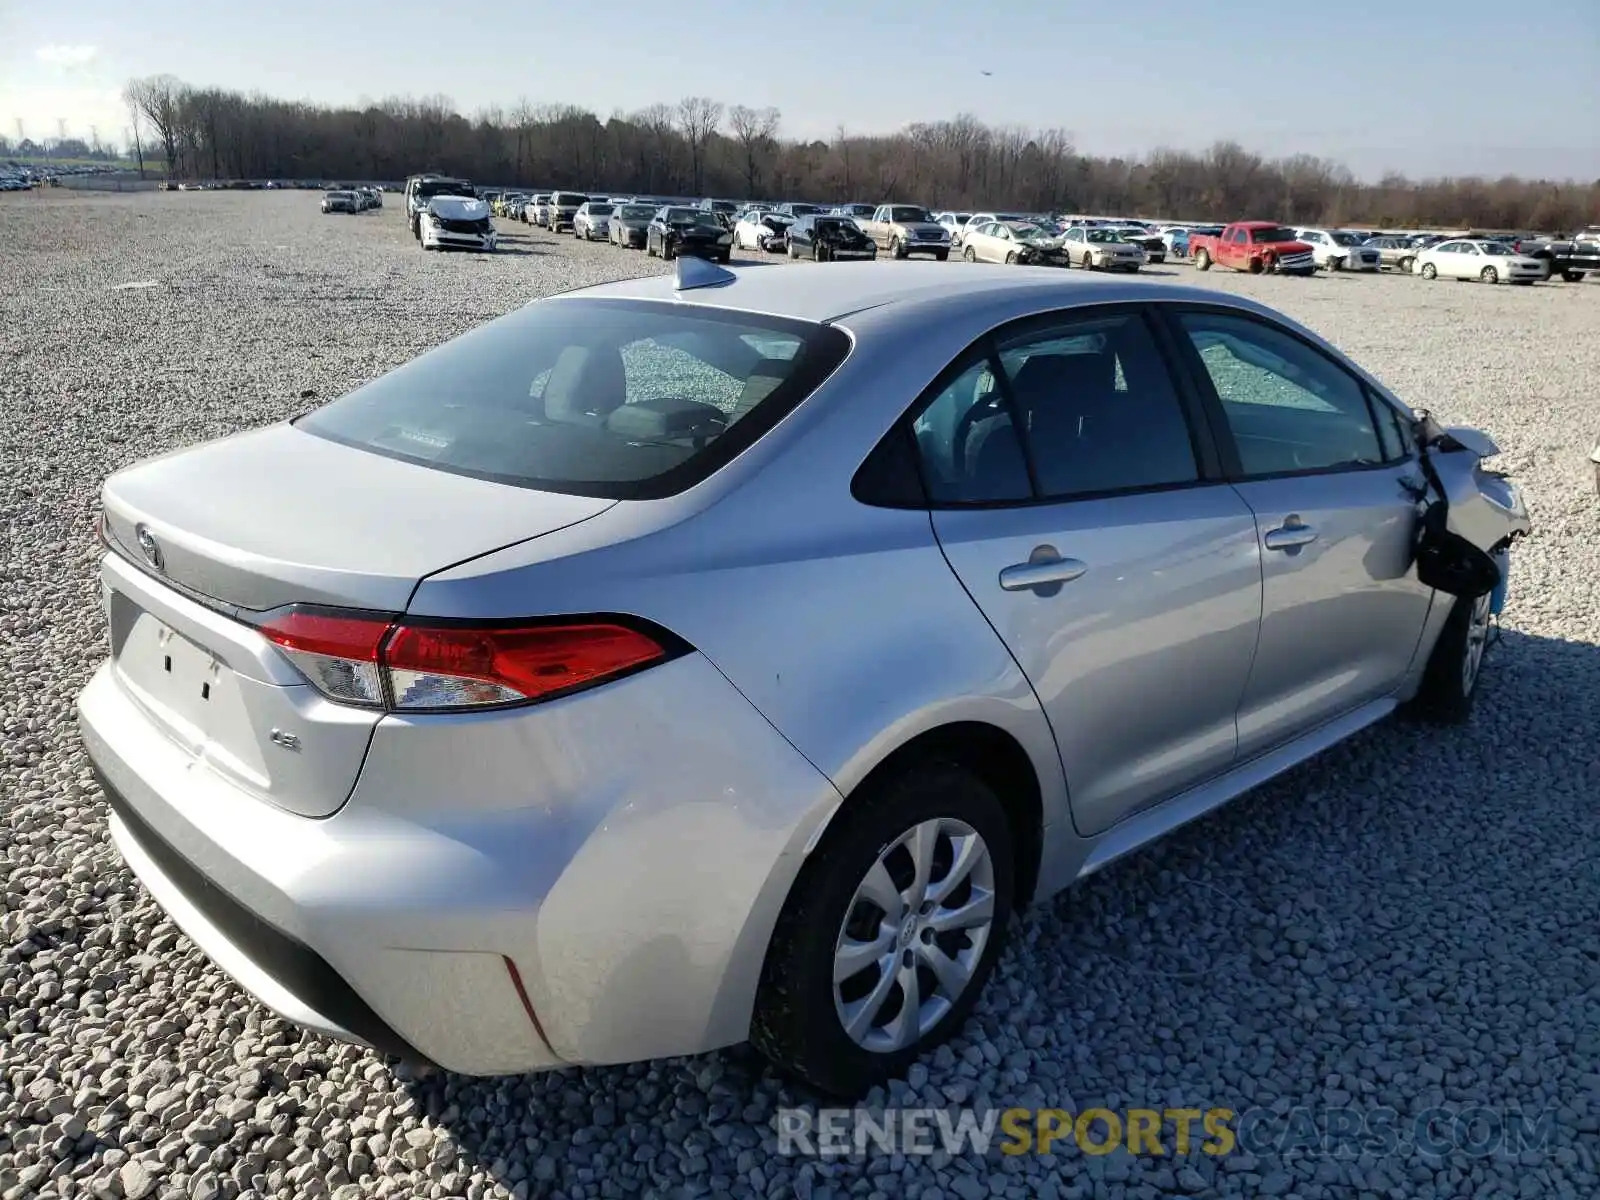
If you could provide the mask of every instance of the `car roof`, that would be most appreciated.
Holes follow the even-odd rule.
[[[952,300],[1000,300],[1039,292],[1041,307],[1069,307],[1080,304],[1163,299],[1237,303],[1240,298],[1203,289],[1136,280],[1125,281],[1059,269],[973,264],[946,271],[921,262],[891,260],[887,262],[845,262],[817,268],[767,264],[730,268],[737,279],[730,284],[674,292],[674,276],[663,275],[617,281],[560,294],[556,299],[606,298],[669,301],[825,322],[871,309],[910,308]]]

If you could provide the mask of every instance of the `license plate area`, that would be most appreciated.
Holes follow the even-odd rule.
[[[109,614],[113,657],[119,675],[152,714],[181,742],[198,753],[218,728],[218,713],[238,704],[237,687],[233,672],[210,652],[138,606],[132,599],[113,588],[109,596]]]

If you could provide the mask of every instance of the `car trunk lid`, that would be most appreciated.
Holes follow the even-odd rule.
[[[104,488],[106,555],[101,578],[115,677],[154,727],[192,757],[196,770],[210,772],[258,799],[307,816],[324,816],[340,808],[352,789],[381,710],[331,702],[314,689],[255,624],[256,613],[295,603],[401,613],[423,576],[593,517],[616,502],[540,492],[436,470],[348,447],[281,424],[121,471]]]
[[[331,605],[400,613],[421,577],[461,561],[589,519],[616,501],[543,492],[439,470],[355,448],[281,424],[134,466],[109,478],[103,492],[107,538],[127,557],[175,586],[226,607],[261,611],[293,603]]]

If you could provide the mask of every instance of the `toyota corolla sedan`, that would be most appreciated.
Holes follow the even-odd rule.
[[[102,782],[118,849],[175,923],[260,1001],[303,1027],[460,1072],[489,1075],[689,1054],[750,1040],[782,1067],[831,1092],[858,1095],[961,1027],[1005,946],[1011,915],[1408,705],[1447,720],[1468,717],[1514,540],[1530,527],[1515,487],[1482,465],[1497,449],[1483,433],[1439,426],[1307,329],[1240,295],[980,264],[948,275],[901,263],[736,271],[685,258],[675,272],[537,300],[299,418],[160,457],[115,473],[103,487],[101,580],[111,652],[78,700],[82,736]]]

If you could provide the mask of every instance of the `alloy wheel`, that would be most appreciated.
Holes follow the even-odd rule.
[[[942,1020],[969,987],[992,935],[996,901],[994,864],[988,845],[974,827],[954,817],[923,820],[884,848],[857,887],[838,934],[834,951],[833,990],[837,1015],[847,1036],[865,1050],[890,1054],[916,1042]]]
[[[1473,690],[1480,672],[1489,637],[1492,594],[1485,594],[1474,601],[1467,631],[1465,651],[1462,663],[1462,692],[1469,695]]]

